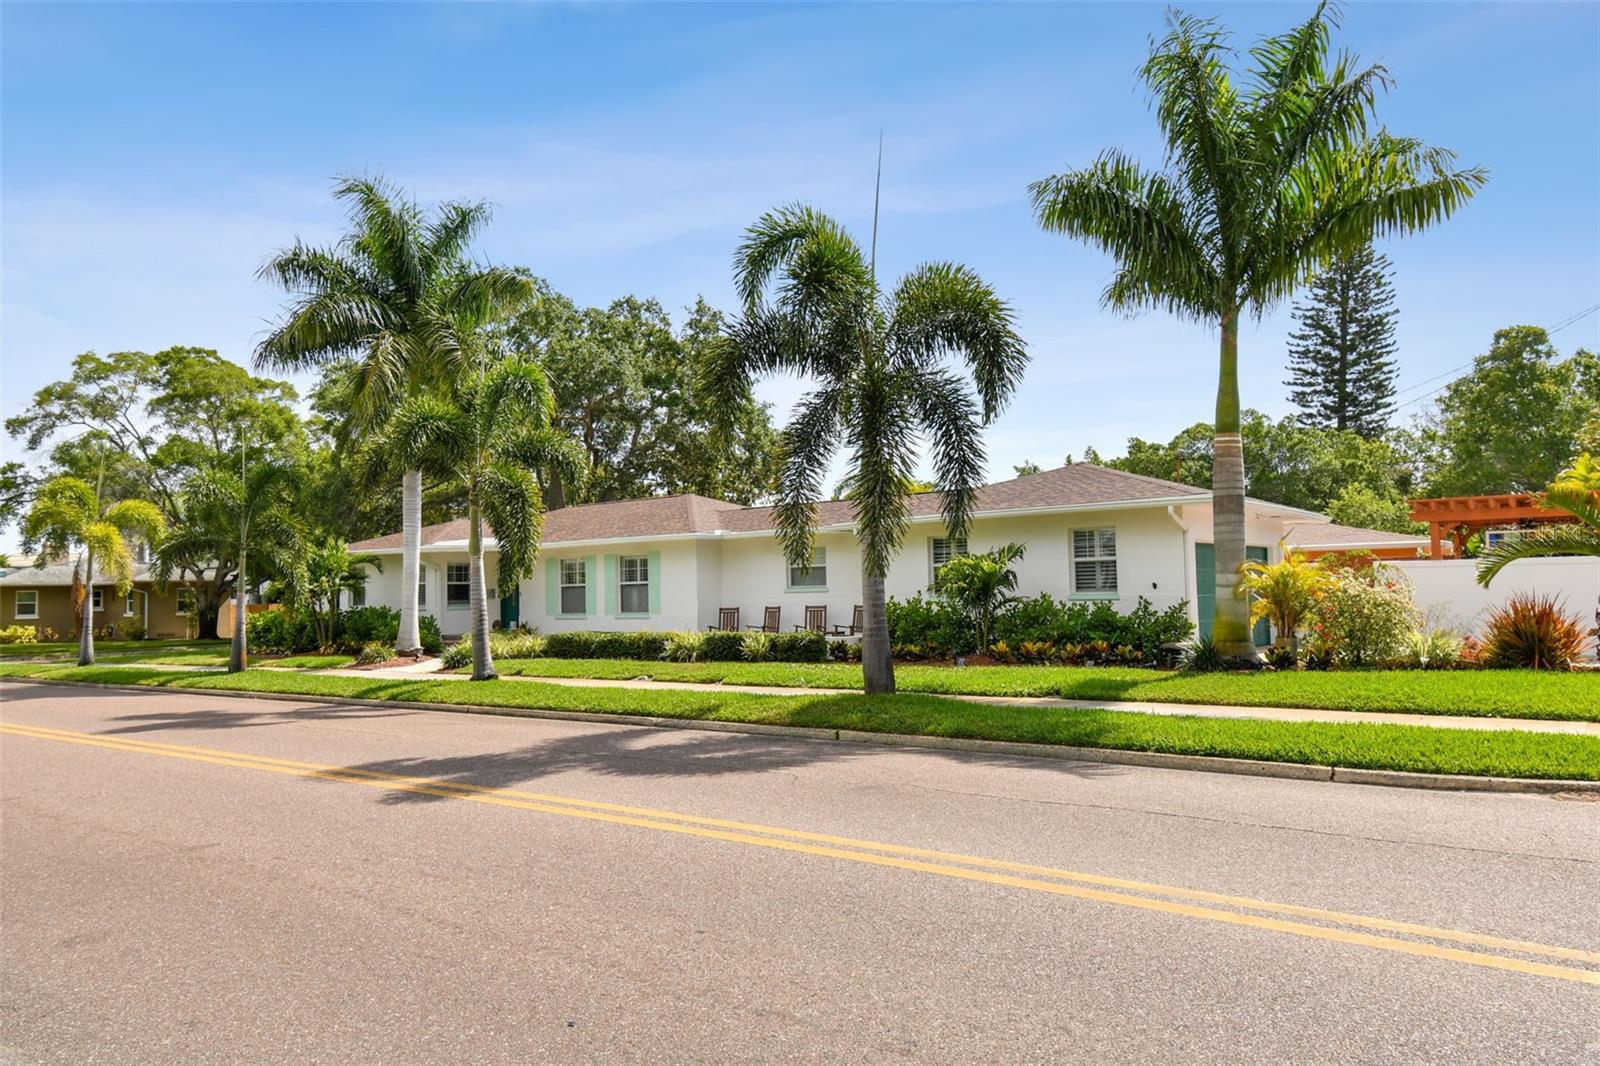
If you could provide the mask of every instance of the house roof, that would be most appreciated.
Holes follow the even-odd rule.
[[[748,507],[699,495],[689,494],[578,505],[546,513],[543,543],[552,544],[678,536],[772,532],[776,527],[774,507]],[[1145,505],[1210,501],[1210,490],[1086,463],[1078,463],[988,485],[979,490],[975,515],[1096,508],[1109,505]],[[465,545],[468,531],[464,518],[423,527],[422,545]],[[819,501],[818,528],[845,527],[855,520],[850,501]],[[940,512],[941,502],[939,493],[918,493],[911,498],[912,519],[935,518]],[[352,544],[351,549],[380,552],[400,551],[402,534],[394,533]],[[1306,517],[1321,517],[1287,507],[1285,512]]]
[[[1429,544],[1426,537],[1341,525],[1329,522],[1308,522],[1291,525],[1284,540],[1293,548],[1328,549],[1370,547],[1411,547]]]
[[[40,587],[72,586],[75,567],[74,563],[54,563],[42,567],[28,566],[13,570],[0,577],[0,586],[29,588]],[[135,564],[132,579],[137,583],[153,581],[148,564]],[[115,586],[115,581],[104,572],[96,574],[93,586]]]

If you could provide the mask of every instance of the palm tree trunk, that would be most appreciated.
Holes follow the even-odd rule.
[[[420,653],[420,640],[418,595],[421,537],[422,477],[420,471],[408,471],[403,476],[403,505],[402,532],[401,615],[397,638],[397,654],[414,656]]]
[[[494,668],[489,640],[489,635],[480,510],[475,501],[469,504],[469,610],[471,617],[471,640],[473,669],[472,680],[494,680],[498,676]]]
[[[863,565],[862,588],[863,619],[862,656],[865,692],[870,694],[895,692],[895,684],[886,616],[885,577],[881,574],[873,574]]]
[[[240,672],[246,669],[248,660],[246,645],[247,634],[246,623],[247,591],[245,581],[246,554],[244,544],[241,543],[239,563],[236,584],[235,613],[229,659],[228,673]]]
[[[81,610],[78,665],[83,666],[93,665],[95,657],[93,639],[93,596],[94,558],[92,549],[86,549],[85,558],[86,582]]]
[[[1220,363],[1212,478],[1215,600],[1211,639],[1225,658],[1254,659],[1247,601],[1236,593],[1245,556],[1245,485],[1238,377],[1238,313],[1236,309],[1224,313],[1221,320]]]

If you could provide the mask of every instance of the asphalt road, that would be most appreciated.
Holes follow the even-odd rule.
[[[149,696],[6,684],[0,687],[0,1060],[9,1063],[748,1062],[1600,1063],[1600,804],[1573,799],[1440,793],[844,745],[764,737],[153,693]]]

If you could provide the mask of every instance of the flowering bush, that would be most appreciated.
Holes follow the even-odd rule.
[[[1391,567],[1379,564],[1355,568],[1343,568],[1331,571],[1329,583],[1320,592],[1311,613],[1306,650],[1308,665],[1354,667],[1376,665],[1403,657],[1408,635],[1422,623],[1413,601],[1412,587],[1405,575]]]
[[[0,629],[0,644],[32,644],[38,642],[38,634],[35,626],[18,624]]]

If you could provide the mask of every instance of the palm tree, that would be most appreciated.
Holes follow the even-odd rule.
[[[1477,577],[1479,584],[1487,588],[1495,577],[1509,564],[1521,559],[1556,556],[1600,557],[1600,468],[1588,453],[1579,456],[1572,467],[1562,472],[1541,498],[1541,506],[1566,511],[1578,520],[1574,523],[1553,523],[1544,525],[1517,539],[1503,540],[1478,556]],[[1600,628],[1600,606],[1596,606],[1596,624]]]
[[[488,521],[497,542],[499,588],[507,589],[533,573],[542,531],[542,492],[531,470],[556,470],[568,485],[580,483],[584,471],[583,458],[574,444],[554,430],[554,394],[541,368],[524,357],[513,355],[463,368],[444,389],[405,398],[394,410],[371,447],[379,456],[406,469],[417,469],[442,480],[455,479],[463,486],[468,511],[469,605],[474,680],[496,679],[488,637],[489,629],[483,555],[484,519]]]
[[[1240,570],[1241,579],[1235,590],[1239,596],[1248,598],[1251,621],[1267,618],[1275,628],[1277,642],[1298,659],[1298,635],[1302,620],[1308,616],[1320,594],[1330,583],[1329,571],[1282,544],[1282,559],[1276,563],[1248,561]]]
[[[352,419],[359,432],[372,432],[397,403],[452,375],[463,356],[466,336],[480,326],[508,316],[535,293],[532,278],[505,268],[472,266],[467,260],[468,245],[490,218],[487,204],[452,202],[441,205],[430,220],[414,202],[380,179],[350,178],[338,182],[333,195],[351,205],[351,231],[333,248],[317,248],[298,242],[266,261],[259,276],[275,281],[295,296],[288,316],[256,347],[255,363],[280,370],[305,369],[355,357]],[[422,482],[420,470],[402,472],[402,533],[401,618],[396,650],[413,655],[420,647],[417,594],[421,543]]]
[[[862,555],[863,659],[866,692],[893,692],[894,682],[885,614],[884,575],[905,534],[910,519],[909,496],[919,456],[930,453],[946,526],[952,536],[964,535],[984,473],[985,459],[980,429],[1002,409],[1020,380],[1027,358],[1009,308],[973,271],[951,263],[918,266],[885,295],[861,249],[833,219],[798,204],[768,213],[749,228],[735,258],[735,281],[745,308],[723,344],[710,346],[702,370],[706,386],[730,411],[757,375],[796,371],[817,383],[780,437],[781,464],[775,512],[779,538],[790,565],[805,566],[812,557],[817,505],[831,458],[842,445],[850,454],[844,497],[853,503]],[[970,369],[976,398],[965,377],[946,363],[951,355],[962,358]]]
[[[1079,238],[1111,254],[1119,264],[1101,299],[1118,310],[1156,308],[1220,327],[1220,364],[1215,416],[1213,488],[1216,593],[1212,640],[1229,657],[1253,656],[1247,602],[1233,594],[1245,559],[1244,481],[1238,376],[1238,332],[1242,313],[1261,315],[1341,254],[1363,247],[1376,236],[1416,232],[1454,213],[1488,180],[1482,169],[1454,169],[1454,154],[1373,128],[1376,97],[1392,83],[1383,66],[1359,67],[1348,54],[1329,60],[1329,36],[1338,19],[1324,2],[1307,22],[1250,49],[1250,70],[1239,85],[1226,65],[1232,53],[1226,32],[1213,22],[1174,12],[1166,36],[1153,43],[1140,76],[1151,94],[1166,144],[1166,169],[1151,172],[1118,150],[1108,148],[1090,165],[1030,185],[1037,220],[1046,229]]]
[[[977,650],[986,655],[990,647],[994,622],[1002,610],[1019,600],[1016,594],[1018,577],[1011,565],[1024,557],[1026,545],[1017,543],[1009,543],[985,553],[956,556],[939,568],[936,574],[938,593],[960,606],[974,622],[977,635]]]
[[[296,598],[304,585],[305,550],[304,533],[297,506],[304,473],[297,464],[269,456],[252,464],[241,473],[228,464],[201,471],[186,482],[179,503],[189,520],[157,549],[155,575],[160,583],[168,580],[184,559],[208,556],[218,558],[236,552],[238,567],[234,582],[235,604],[228,672],[242,671],[248,663],[246,618],[248,583],[246,565],[250,550],[258,556],[258,572],[274,572]]]
[[[335,536],[329,536],[309,550],[305,560],[303,585],[296,592],[296,598],[303,600],[310,611],[319,647],[332,645],[336,635],[341,594],[353,594],[365,588],[368,568],[383,572],[382,558],[372,553],[352,553],[344,540]]]
[[[94,664],[93,589],[97,562],[113,579],[117,597],[126,597],[132,584],[133,562],[126,535],[138,535],[150,543],[158,542],[166,528],[160,509],[148,501],[132,499],[103,503],[100,489],[77,477],[61,474],[42,485],[23,523],[24,542],[38,547],[41,566],[45,559],[64,557],[75,545],[83,550],[81,575],[83,598],[79,605],[79,665]]]

